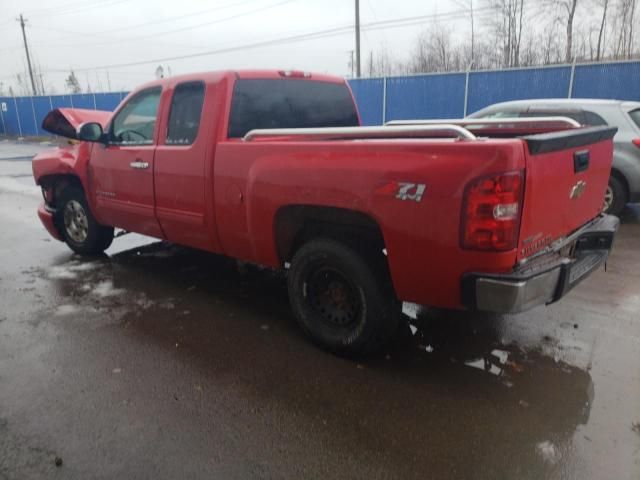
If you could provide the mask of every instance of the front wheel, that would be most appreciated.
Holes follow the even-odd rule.
[[[96,220],[91,212],[82,190],[75,187],[68,187],[63,190],[57,203],[56,223],[67,245],[76,253],[88,255],[101,253],[109,247],[114,237],[114,228],[100,225]]]
[[[344,244],[330,239],[311,240],[301,247],[292,260],[288,276],[288,287],[291,306],[298,323],[310,338],[322,347],[333,352],[351,354],[365,354],[379,349],[393,337],[399,317],[396,313],[397,302],[388,281],[388,275],[378,259],[363,256]]]

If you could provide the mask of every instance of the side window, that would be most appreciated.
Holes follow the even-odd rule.
[[[167,132],[166,145],[191,145],[195,140],[198,133],[205,91],[205,85],[201,82],[190,82],[181,84],[177,86],[173,94],[170,111]]]
[[[607,122],[599,115],[593,112],[589,111],[584,111],[585,120],[585,124],[591,126],[606,126]]]
[[[112,123],[110,131],[110,139],[111,143],[126,145],[147,145],[153,143],[153,135],[157,117],[157,112],[162,88],[158,87],[147,90],[141,92],[132,97],[116,115]]]

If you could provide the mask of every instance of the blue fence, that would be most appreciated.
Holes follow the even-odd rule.
[[[364,125],[379,125],[391,120],[410,119],[459,118],[494,103],[512,100],[535,98],[596,98],[640,101],[640,61],[525,68],[494,71],[477,71],[446,74],[428,74],[411,76],[368,79],[355,79],[350,81]]]
[[[41,128],[42,121],[48,112],[56,108],[76,108],[106,110],[112,111],[116,108],[122,99],[126,96],[128,92],[105,93],[41,96],[27,97],[0,97],[0,134],[28,136],[49,134]]]
[[[390,120],[424,118],[458,118],[494,103],[503,101],[532,98],[605,98],[640,101],[640,61],[526,68],[495,71],[482,71],[349,80],[365,125],[379,125]],[[23,135],[46,135],[40,126],[47,112],[56,107],[69,107],[108,110],[114,110],[127,92],[27,97],[0,97],[0,134]]]

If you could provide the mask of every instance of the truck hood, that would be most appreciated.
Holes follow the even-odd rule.
[[[77,139],[77,128],[84,123],[91,122],[97,122],[101,124],[104,130],[113,112],[106,111],[70,108],[59,108],[49,112],[44,119],[42,124],[42,128],[50,133],[72,139]]]

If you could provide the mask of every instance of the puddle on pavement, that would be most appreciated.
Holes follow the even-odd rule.
[[[451,435],[464,435],[464,426],[451,419],[450,406],[461,404],[460,416],[487,416],[483,421],[495,422],[483,432],[508,444],[508,435],[527,447],[512,454],[524,456],[517,464],[537,470],[556,467],[580,426],[588,422],[595,391],[589,372],[564,362],[557,352],[585,348],[584,344],[549,337],[533,345],[512,341],[513,323],[500,317],[406,306],[406,323],[386,352],[358,363],[326,355],[304,339],[291,316],[283,276],[262,268],[238,264],[230,259],[162,243],[156,243],[85,262],[76,258],[37,273],[53,283],[61,301],[52,312],[56,322],[71,318],[90,323],[98,317],[111,324],[122,325],[131,335],[172,350],[184,352],[191,363],[206,368],[206,375],[230,374],[246,383],[261,400],[270,397],[286,401],[310,415],[323,408],[341,416],[346,405],[356,405],[384,436],[403,442],[394,431],[394,423],[422,425],[427,431],[453,429]],[[360,395],[371,388],[376,392],[377,400],[396,413],[378,421],[380,404]],[[424,441],[425,432],[409,429],[406,440]],[[301,406],[294,393],[312,398]],[[439,415],[450,419],[451,424],[442,424]],[[376,385],[380,380],[386,387],[381,391]]]

